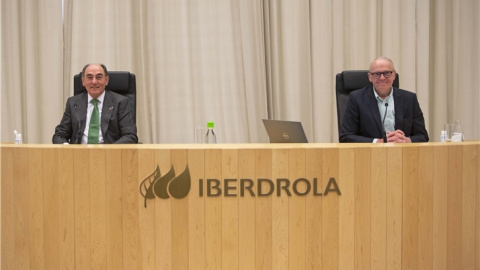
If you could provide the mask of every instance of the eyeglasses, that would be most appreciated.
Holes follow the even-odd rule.
[[[370,72],[370,73],[375,79],[379,79],[381,76],[382,74],[385,78],[389,78],[392,74],[395,71],[385,71],[383,72]]]

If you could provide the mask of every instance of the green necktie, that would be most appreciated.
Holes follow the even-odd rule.
[[[91,102],[94,106],[91,116],[90,120],[88,136],[88,144],[98,144],[99,140],[99,112],[97,104],[98,104],[98,99],[92,99]]]

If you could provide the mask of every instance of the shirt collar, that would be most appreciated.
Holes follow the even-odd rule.
[[[375,90],[375,87],[373,87],[373,91],[376,99],[378,100],[376,101],[381,101],[382,103],[386,101],[391,100],[389,99],[393,96],[393,92],[394,90],[392,86],[391,89],[390,94],[384,99],[386,100],[381,99],[381,98],[377,93]]]
[[[105,91],[96,99],[98,100],[100,104],[102,104],[105,96]],[[87,91],[88,97],[88,103],[90,103],[93,98],[92,98],[88,92]]]

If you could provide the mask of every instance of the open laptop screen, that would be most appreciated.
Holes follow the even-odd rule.
[[[308,142],[301,122],[292,121],[274,120],[262,119],[267,132],[270,139],[270,143],[306,143]]]

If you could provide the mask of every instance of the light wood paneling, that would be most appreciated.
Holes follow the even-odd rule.
[[[45,255],[44,252],[44,243],[45,239],[44,232],[44,194],[43,189],[44,185],[43,170],[43,165],[42,150],[38,148],[30,148],[27,154],[27,162],[28,168],[27,173],[28,191],[26,190],[29,213],[28,217],[29,231],[28,235],[29,241],[29,260],[30,258],[29,266],[33,268],[43,268]]]
[[[340,144],[182,145],[61,146],[53,145],[1,145],[2,209],[2,269],[459,269],[479,269],[480,245],[480,146],[477,141],[454,144],[436,143],[403,145]],[[189,171],[190,189],[186,198],[161,198],[156,195],[145,200],[140,190],[145,179],[152,179],[158,166],[158,176],[165,176],[173,168],[175,177]],[[337,194],[331,180],[338,185],[341,195]]]
[[[57,151],[58,158],[55,164],[58,174],[58,185],[59,195],[58,199],[59,225],[58,237],[59,241],[58,245],[60,250],[59,257],[59,269],[74,269],[76,264],[75,259],[75,195],[76,191],[74,183],[74,166],[74,149],[63,149]]]
[[[1,264],[1,269],[14,269],[15,265],[15,222],[14,217],[15,213],[14,204],[15,200],[14,191],[14,179],[16,180],[14,172],[14,164],[16,164],[14,160],[14,154],[15,148],[2,148],[0,152],[1,158],[1,176],[2,178],[1,183],[2,187],[1,192],[2,192],[1,203],[1,228],[2,232],[1,239],[1,257],[2,255]]]
[[[323,179],[323,149],[306,149],[306,158],[305,162],[306,178],[314,181],[315,177],[317,181],[317,186],[312,185],[311,193],[305,197],[306,203],[305,207],[306,223],[305,233],[306,237],[305,242],[305,249],[306,255],[305,261],[306,266],[305,269],[319,269],[322,264],[322,256],[318,256],[322,253],[322,219],[317,217],[322,215],[322,207],[323,197],[320,195],[313,195],[313,192],[323,193],[326,179]]]
[[[172,269],[172,242],[173,240],[171,236],[172,226],[172,200],[170,199],[156,198],[152,200],[147,200],[147,208],[151,208],[153,203],[155,214],[155,248],[156,252],[155,257],[157,268],[164,269]],[[167,174],[173,166],[171,160],[171,149],[160,149],[155,151],[155,164],[159,166],[161,177]],[[152,173],[156,167],[154,167],[150,173]]]
[[[107,241],[106,257],[107,269],[121,269],[123,264],[123,222],[122,191],[122,150],[118,149],[113,149],[110,151],[105,151],[105,182],[106,188],[105,192],[106,208],[106,243]],[[138,166],[143,166],[141,162]]]
[[[373,148],[371,151],[371,225],[371,269],[386,269],[387,237],[386,229],[387,229],[387,183],[388,179],[386,169],[386,163],[387,157],[385,148]]]
[[[283,193],[278,198],[275,192],[269,197],[272,208],[271,219],[272,248],[271,252],[272,260],[272,269],[288,269],[289,263],[289,219],[289,199],[287,194]],[[275,179],[282,178],[282,176],[288,176],[289,170],[289,152],[285,149],[274,149],[272,152],[272,177],[268,179],[274,180],[273,184],[275,184]],[[263,224],[265,229],[269,229],[267,224]],[[295,212],[290,214],[295,215]]]
[[[273,228],[272,213],[273,209],[272,204],[272,197],[259,197],[258,193],[257,191],[256,203],[256,207],[255,211],[256,215],[255,220],[256,220],[255,235],[256,244],[255,248],[256,254],[256,258],[255,269],[272,269],[272,248],[273,244],[272,239],[272,232]],[[255,154],[256,176],[253,180],[266,179],[272,179],[272,149],[257,149]]]
[[[247,190],[245,193],[238,198],[239,208],[239,223],[238,227],[239,233],[239,266],[238,268],[242,270],[255,269],[255,265],[257,253],[255,248],[256,224],[256,213],[255,209],[256,201],[256,197],[251,195]],[[239,180],[245,179],[254,180],[256,175],[255,172],[256,167],[255,164],[255,150],[251,149],[238,149],[238,168]]]
[[[345,270],[350,269],[354,269],[355,265],[355,167],[355,149],[351,148],[339,149],[339,176],[338,183],[341,188],[342,196],[338,203],[339,211],[339,234],[338,243],[340,252],[339,253],[339,269]],[[322,246],[322,253],[324,249]],[[325,230],[321,228],[323,232]]]
[[[189,220],[188,224],[189,228],[189,248],[188,252],[189,256],[189,269],[200,269],[198,270],[206,269],[205,248],[205,204],[204,197],[196,196],[189,196],[188,200],[189,206]],[[200,180],[205,181],[204,176],[205,174],[204,149],[188,149],[188,163],[191,175],[191,181],[192,179],[190,194],[199,194],[200,185]],[[205,191],[205,183],[201,186]]]
[[[106,269],[106,256],[107,248],[106,250],[107,235],[106,230],[107,226],[106,215],[106,173],[105,152],[100,149],[94,149],[90,151],[90,169],[89,173],[90,197],[89,208],[91,209],[90,214],[91,252],[91,269]]]
[[[402,210],[402,266],[406,269],[418,269],[418,202],[419,164],[419,149],[409,147],[403,149],[403,184],[402,191],[403,203]]]
[[[141,256],[141,261],[142,269],[156,269],[155,265],[156,263],[155,259],[156,255],[155,244],[155,208],[153,202],[151,201],[146,202],[145,198],[140,196],[138,199],[139,207],[144,207],[143,211],[139,211],[139,233],[140,241],[139,256]],[[155,158],[155,151],[149,149],[147,150],[143,149],[138,151],[138,159],[143,161],[138,164],[138,178],[137,186],[140,187],[145,179],[153,173],[156,169]],[[149,203],[151,207],[145,207],[145,203]],[[153,178],[149,178],[149,180],[154,180]]]
[[[403,165],[402,152],[403,148],[395,148],[386,148],[386,156],[388,157],[386,161],[387,166],[386,171],[387,175],[386,180],[387,192],[386,190],[387,210],[386,219],[387,229],[387,258],[386,256],[387,264],[386,269],[403,269],[402,260],[402,232],[403,228],[402,221],[403,199],[402,201],[403,194],[402,190],[403,186],[402,182],[403,180]]]
[[[448,203],[448,168],[449,170],[448,159],[449,147],[445,146],[434,147],[434,154],[433,161],[434,163],[433,176],[435,180],[433,187],[433,200],[432,198],[433,209],[432,213],[433,217],[433,269],[446,270],[447,268],[447,222],[448,212],[446,211]]]
[[[434,147],[424,147],[419,149],[418,164],[419,171],[418,192],[418,265],[418,269],[433,269],[433,210],[433,187],[435,182],[434,175]]]
[[[44,269],[56,269],[60,268],[60,250],[59,248],[60,236],[58,232],[60,231],[59,200],[60,195],[59,190],[59,179],[57,167],[58,162],[57,149],[46,149],[42,151],[43,166],[42,171],[43,171],[42,178],[50,180],[44,182],[42,187],[43,191],[44,204],[44,216],[43,220],[44,226],[44,252],[45,254]]]
[[[238,195],[237,180],[239,176],[238,165],[238,149],[227,149],[222,151],[222,178],[223,185],[222,189],[224,196],[222,196],[222,228],[221,232],[222,240],[222,265],[221,269],[237,269],[239,264],[239,207],[237,193]]]
[[[471,269],[480,268],[480,265],[476,266],[476,243],[474,235],[480,231],[476,231],[476,211],[475,207],[476,203],[476,196],[477,170],[476,168],[477,152],[475,147],[462,147],[463,153],[462,176],[462,244],[462,260],[461,269]]]
[[[138,253],[140,249],[139,232],[139,209],[144,206],[140,204],[138,198],[139,194],[138,175],[138,149],[122,149],[121,171],[122,173],[121,179],[122,187],[122,202],[123,224],[123,269],[138,269],[142,267],[141,263],[141,259]]]
[[[205,268],[211,270],[222,269],[222,220],[222,198],[221,194],[222,166],[220,165],[222,161],[222,151],[219,149],[205,149],[205,175],[206,181],[213,180],[217,180],[218,182],[212,182],[211,186],[207,185],[207,195],[209,191],[209,187],[214,196],[205,201],[205,243],[206,263]]]
[[[325,192],[327,188],[332,188],[329,184],[330,179],[339,179],[339,154],[338,149],[332,148],[323,149],[322,158],[322,164],[321,187],[323,188],[322,195],[322,230],[322,267],[325,269],[338,269],[339,265],[339,253],[341,252],[339,248],[339,194],[330,191],[327,195]],[[345,186],[343,184],[340,189]]]

